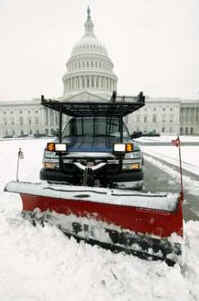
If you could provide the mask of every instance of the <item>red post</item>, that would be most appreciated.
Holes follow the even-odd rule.
[[[178,135],[177,139],[171,141],[171,143],[177,147],[178,147],[179,151],[179,155],[180,171],[180,183],[181,185],[180,198],[182,202],[184,199],[184,191],[183,186],[182,171],[182,167],[181,152],[181,142],[179,137]]]

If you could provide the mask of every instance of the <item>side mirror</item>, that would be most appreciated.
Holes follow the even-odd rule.
[[[138,132],[134,131],[132,135],[131,133],[131,138],[133,139],[141,137],[143,135],[141,131]]]

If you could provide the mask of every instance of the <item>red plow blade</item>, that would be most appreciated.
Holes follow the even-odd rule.
[[[74,236],[78,239],[83,239],[93,244],[97,244],[105,247],[109,245],[113,251],[123,251],[137,255],[141,254],[142,258],[163,259],[170,263],[174,262],[177,255],[181,255],[181,249],[178,241],[174,242],[170,238],[174,233],[181,237],[183,236],[183,225],[182,198],[171,195],[144,193],[127,190],[111,189],[95,187],[73,186],[60,185],[44,183],[11,182],[5,187],[5,191],[19,193],[22,199],[23,205],[23,212],[25,216],[29,216],[33,220],[39,220],[45,222],[47,218],[52,223],[57,225],[65,234]]]

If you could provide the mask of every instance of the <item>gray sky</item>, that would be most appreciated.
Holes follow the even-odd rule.
[[[22,100],[38,97],[43,94],[47,97],[60,97],[63,92],[62,77],[66,70],[65,63],[69,59],[73,45],[82,37],[84,30],[84,23],[86,19],[86,10],[89,3],[91,10],[91,15],[95,25],[95,33],[99,40],[103,41],[114,64],[114,70],[119,78],[118,85],[118,94],[136,94],[142,89],[146,95],[155,97],[162,96],[193,98],[199,98],[199,0],[193,0],[70,0],[0,0],[0,101],[9,100]]]

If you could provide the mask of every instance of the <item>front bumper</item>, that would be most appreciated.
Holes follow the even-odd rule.
[[[124,171],[120,170],[118,166],[111,166],[106,165],[101,168],[92,172],[92,176],[96,179],[100,180],[100,182],[106,185],[111,183],[118,182],[116,183],[127,182],[135,182],[142,181],[144,177],[143,171],[142,169],[136,170],[132,170]],[[42,168],[40,171],[40,179],[43,180],[60,182],[68,182],[72,184],[77,184],[77,185],[82,183],[83,173],[83,171],[73,164],[67,164],[67,168],[66,166],[62,169],[64,170],[56,169],[52,169]]]

